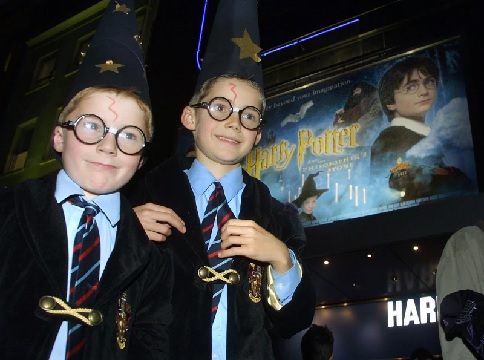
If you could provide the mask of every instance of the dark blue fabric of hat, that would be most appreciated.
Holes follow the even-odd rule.
[[[108,5],[102,17],[77,74],[70,92],[65,102],[66,105],[79,91],[92,86],[111,86],[123,88],[134,88],[142,99],[151,107],[148,84],[146,76],[144,58],[139,40],[134,0],[121,0],[117,1],[111,0]]]
[[[257,7],[257,0],[220,0],[218,6],[214,21],[203,59],[201,71],[199,75],[195,91],[199,90],[203,83],[208,79],[225,74],[230,74],[237,75],[254,80],[263,89],[263,75],[260,56],[258,55],[262,49],[259,46],[260,42]]]

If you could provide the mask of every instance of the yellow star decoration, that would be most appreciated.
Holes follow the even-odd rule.
[[[248,57],[252,58],[256,62],[260,62],[261,58],[257,55],[262,49],[256,44],[252,40],[247,30],[248,29],[244,29],[243,38],[232,38],[231,40],[240,47],[240,59],[248,58]]]
[[[114,11],[112,12],[116,12],[120,11],[126,14],[128,14],[131,9],[126,6],[126,4],[120,4],[117,2],[116,1],[116,6]]]
[[[121,64],[115,64],[112,60],[108,60],[104,63],[106,64],[102,64],[94,65],[99,68],[100,68],[100,72],[98,73],[102,73],[106,71],[111,71],[119,74],[118,68],[125,66]]]

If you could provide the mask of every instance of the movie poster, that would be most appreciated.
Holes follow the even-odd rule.
[[[478,192],[473,146],[461,56],[458,39],[453,39],[316,83],[268,99],[261,142],[247,155],[244,165],[245,170],[268,185],[273,196],[282,202],[291,202],[297,207],[305,227],[415,206],[429,202]]]

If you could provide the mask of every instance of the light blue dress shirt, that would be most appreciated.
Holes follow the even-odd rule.
[[[120,195],[118,191],[107,195],[101,195],[93,199],[83,198],[86,200],[96,204],[100,207],[101,212],[95,216],[95,220],[99,228],[100,240],[100,278],[115,245],[117,227],[120,217]],[[66,300],[70,285],[70,272],[74,240],[79,221],[84,209],[71,204],[65,200],[74,195],[83,195],[83,191],[67,174],[64,170],[60,170],[57,177],[56,190],[54,195],[57,203],[62,204],[66,223],[68,243],[68,262]],[[50,356],[50,360],[64,360],[65,356],[67,339],[67,321],[63,321],[55,341],[53,349]]]
[[[240,213],[242,192],[245,187],[241,167],[236,168],[219,179],[215,178],[206,167],[197,160],[194,160],[191,168],[185,171],[187,175],[194,194],[199,218],[201,223],[210,196],[215,188],[213,181],[219,181],[223,188],[228,204],[237,219]],[[217,312],[212,327],[212,359],[221,360],[226,360],[227,308],[227,285],[225,285],[222,292]],[[292,268],[283,274],[279,274],[270,268],[274,277],[276,294],[283,305],[287,304],[290,301],[295,290],[300,281],[299,269],[296,265],[296,258],[292,250],[289,250],[293,263]],[[212,236],[210,241],[213,242],[216,235],[216,231],[212,231]]]

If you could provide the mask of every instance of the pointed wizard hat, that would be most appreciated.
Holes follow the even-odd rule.
[[[80,91],[86,88],[94,86],[110,86],[135,89],[142,100],[151,107],[148,84],[145,71],[145,64],[139,36],[134,5],[134,0],[110,0],[80,66],[72,87],[65,101],[65,105]]]
[[[259,31],[257,5],[257,0],[219,0],[219,2],[208,42],[205,51],[195,91],[199,90],[206,80],[225,74],[230,74],[237,75],[253,80],[263,89],[263,76],[261,63],[261,59],[258,54],[262,50],[259,46],[260,42]]]
[[[300,208],[303,202],[308,198],[313,196],[317,196],[317,197],[321,196],[324,192],[328,191],[328,189],[317,189],[316,187],[316,183],[314,179],[321,172],[316,172],[318,173],[308,175],[308,176],[305,180],[302,188],[301,193],[293,202],[298,208]]]

